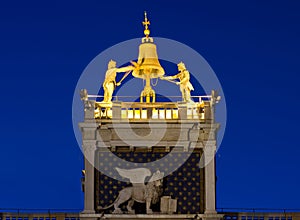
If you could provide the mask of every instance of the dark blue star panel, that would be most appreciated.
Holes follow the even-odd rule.
[[[121,178],[115,169],[115,167],[120,167],[125,169],[129,169],[139,167],[150,167],[147,163],[155,161],[165,157],[163,162],[158,161],[158,165],[151,163],[150,168],[152,173],[159,169],[162,172],[167,172],[172,169],[177,163],[183,159],[187,159],[182,166],[163,179],[163,195],[170,196],[174,199],[177,199],[177,214],[186,214],[203,213],[204,207],[204,170],[199,168],[199,161],[201,153],[195,151],[191,154],[186,152],[177,152],[167,155],[168,153],[163,150],[160,152],[113,152],[98,152],[99,163],[98,164],[101,170],[109,174],[109,177],[96,170],[96,207],[100,206],[104,207],[114,202],[118,195],[119,191],[127,186],[131,186],[127,179]],[[134,208],[136,209],[136,213],[145,213],[145,205],[135,202]],[[114,155],[127,161],[133,162],[130,164],[126,164],[126,167],[122,167]],[[153,211],[159,211],[159,204],[152,206]],[[120,207],[125,211],[126,209],[126,203]],[[113,208],[105,211],[107,213],[112,213]],[[121,180],[117,180],[111,177],[116,177]]]

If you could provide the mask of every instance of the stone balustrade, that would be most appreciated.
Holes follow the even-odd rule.
[[[213,109],[211,100],[211,96],[200,96],[194,97],[195,102],[190,103],[178,102],[160,102],[150,103],[132,102],[114,101],[111,103],[107,103],[96,101],[102,96],[92,95],[88,95],[88,99],[84,101],[85,103],[85,119],[89,119],[93,118],[97,120],[105,120],[109,119],[126,120],[134,121],[147,120],[199,120],[200,122],[207,123],[212,119],[212,111]],[[123,97],[118,97],[118,100],[122,98]]]

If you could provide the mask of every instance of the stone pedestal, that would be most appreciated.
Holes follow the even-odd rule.
[[[113,119],[121,119],[121,102],[115,102],[117,101],[113,102],[112,107],[112,115]]]
[[[178,102],[178,118],[182,120],[188,119],[187,118],[187,103],[183,102]]]

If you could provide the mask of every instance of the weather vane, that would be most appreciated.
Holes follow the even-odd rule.
[[[145,33],[146,38],[148,38],[150,34],[150,29],[149,31],[148,27],[150,24],[150,22],[147,17],[147,13],[145,10],[144,15],[145,17],[143,22],[142,23],[144,27],[145,25],[144,35]]]

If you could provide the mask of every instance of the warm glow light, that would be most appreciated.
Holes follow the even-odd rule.
[[[193,113],[191,108],[188,108],[187,111],[187,117],[188,119],[192,119],[193,117],[192,113],[193,115]]]
[[[172,110],[168,109],[167,111],[166,109],[166,119],[172,119]]]
[[[101,116],[99,109],[98,107],[97,110],[96,108],[94,112],[95,118],[100,118]]]
[[[172,116],[173,119],[178,119],[178,110],[173,109],[173,116],[172,114],[173,118]]]
[[[121,118],[124,119],[149,119],[148,117],[148,113],[149,109],[122,109],[121,112]],[[178,110],[179,109],[154,109],[153,107],[152,112],[152,119],[179,119]],[[199,108],[195,107],[197,108],[188,108],[187,111],[187,119],[205,119],[205,114],[199,112]],[[95,117],[107,117],[112,118],[112,110],[110,109],[103,112],[95,110]]]
[[[110,118],[112,118],[112,110],[107,110],[107,115],[106,116]]]
[[[159,119],[164,119],[165,117],[165,110],[164,109],[160,109],[159,112]]]
[[[200,113],[200,119],[205,119],[205,114],[204,113]]]
[[[198,113],[198,109],[196,108],[194,108],[193,111],[193,117],[194,119],[198,119],[199,117]]]
[[[133,119],[133,110],[127,110],[128,116],[127,115],[128,119]]]
[[[125,109],[126,110],[122,109],[121,112],[121,117],[122,119],[126,119],[127,117],[127,110]]]
[[[147,119],[147,110],[142,110],[141,115],[142,120],[143,119]]]
[[[153,109],[152,112],[152,118],[154,119],[158,119],[158,110],[157,109]]]
[[[141,117],[141,112],[138,108],[138,110],[134,110],[134,118],[136,119],[140,119]]]

